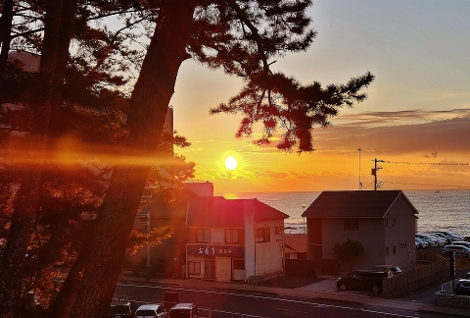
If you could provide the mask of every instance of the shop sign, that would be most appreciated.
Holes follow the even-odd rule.
[[[199,255],[200,256],[221,256],[240,257],[244,257],[244,248],[239,246],[240,247],[228,246],[219,246],[197,245],[189,245],[187,249],[187,254],[193,256]]]

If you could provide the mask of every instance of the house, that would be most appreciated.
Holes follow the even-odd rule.
[[[307,259],[307,251],[308,247],[307,242],[307,234],[284,234],[285,246],[285,259]]]
[[[180,191],[175,191],[175,199],[169,202],[160,196],[156,197],[151,197],[151,191],[144,192],[144,197],[150,201],[147,205],[143,206],[139,212],[137,213],[134,226],[144,233],[148,230],[147,223],[149,223],[151,229],[155,228],[170,227],[173,233],[170,238],[163,240],[160,244],[149,247],[147,244],[134,255],[128,257],[134,267],[141,262],[147,263],[147,258],[150,253],[150,264],[153,274],[169,277],[185,277],[186,253],[186,245],[188,242],[188,229],[186,225],[186,221],[188,202],[193,199],[200,197],[212,197],[214,191],[213,184],[209,182],[196,182],[192,181],[184,184],[184,188]]]
[[[317,267],[322,267],[322,273],[331,273],[336,266],[336,271],[349,271],[359,269],[369,269],[378,264],[391,264],[399,266],[405,270],[413,268],[416,264],[416,252],[414,238],[418,211],[401,190],[388,190],[372,191],[361,190],[357,191],[324,191],[317,198],[305,211],[302,216],[307,218],[308,248],[308,258],[316,261]],[[349,240],[361,242],[365,253],[346,262],[340,262],[336,256],[334,250],[335,244],[343,244]]]
[[[289,216],[255,199],[239,199],[229,200],[219,196],[195,198],[189,201],[188,206],[186,224],[189,229],[189,241],[186,248],[187,269],[186,269],[187,277],[219,281],[223,282],[238,281],[253,282],[276,276],[284,272],[284,242],[283,238],[284,220]]]

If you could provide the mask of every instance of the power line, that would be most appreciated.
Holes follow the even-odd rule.
[[[381,162],[392,164],[398,164],[417,165],[427,165],[446,166],[470,166],[470,163],[435,163],[417,162],[407,162],[401,161],[403,162],[395,161],[383,161]]]

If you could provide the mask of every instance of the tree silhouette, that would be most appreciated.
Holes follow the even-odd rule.
[[[130,50],[121,51],[125,40],[135,38],[135,25],[143,25],[143,34],[149,37],[142,62],[136,57],[138,77],[133,85],[129,103],[124,106],[126,114],[126,132],[114,150],[116,157],[106,195],[93,223],[83,249],[79,253],[50,313],[50,317],[102,317],[108,309],[124,256],[129,237],[144,187],[154,164],[142,159],[157,156],[166,113],[180,66],[186,60],[193,59],[212,69],[220,69],[229,75],[240,77],[245,82],[242,91],[228,102],[212,109],[211,113],[243,113],[243,119],[237,135],[252,134],[253,123],[260,122],[264,125],[264,135],[257,143],[266,143],[275,132],[282,130],[283,137],[278,147],[282,150],[313,151],[312,130],[315,125],[326,127],[330,124],[329,119],[337,114],[339,108],[363,101],[367,96],[361,91],[373,81],[371,73],[351,79],[347,84],[333,84],[323,87],[317,82],[304,86],[292,78],[280,73],[273,74],[269,68],[272,62],[288,53],[305,51],[311,44],[316,34],[310,27],[310,20],[306,15],[307,8],[312,4],[310,0],[208,0],[116,1],[74,2],[78,7],[74,19],[59,19],[60,14],[54,14],[56,9],[68,2],[47,0],[43,48],[45,60],[41,60],[41,68],[47,76],[43,82],[49,85],[45,91],[46,100],[39,104],[46,112],[36,112],[34,126],[48,128],[42,124],[50,114],[54,120],[54,113],[49,107],[58,100],[68,74],[71,83],[84,83],[77,86],[87,88],[112,103],[113,94],[106,91],[111,85],[124,83],[126,79],[113,75],[126,70],[111,62],[118,54],[138,56],[138,52]],[[73,51],[54,50],[55,44],[45,40],[58,35],[50,27],[58,22],[73,22],[86,31],[75,28],[74,37],[87,48]],[[27,198],[27,209],[35,214],[39,208],[37,191],[42,167],[36,167],[37,174],[32,175],[34,187],[21,187],[21,195]],[[113,33],[107,27],[104,15],[120,13],[124,27]],[[68,73],[56,67],[70,55],[69,61],[73,66]],[[133,159],[119,166],[117,158],[122,154],[131,154]],[[93,17],[100,21],[102,27],[86,28]],[[24,206],[16,200],[15,211]],[[27,227],[21,236],[26,237],[31,229]],[[94,144],[82,146],[87,150]]]

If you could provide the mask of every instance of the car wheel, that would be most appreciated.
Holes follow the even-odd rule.
[[[346,284],[342,283],[340,286],[340,290],[344,291],[348,289],[347,288]]]
[[[373,286],[372,289],[373,294],[374,293],[378,293],[380,290],[378,286]]]

